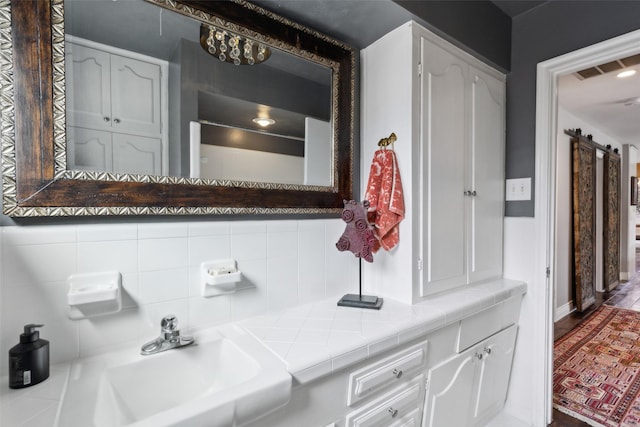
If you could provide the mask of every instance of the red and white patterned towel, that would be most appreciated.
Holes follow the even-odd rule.
[[[368,211],[368,219],[375,227],[375,233],[380,245],[374,245],[374,253],[381,247],[388,251],[394,248],[399,242],[399,224],[405,215],[402,184],[394,150],[381,149],[375,152],[371,167],[365,198],[370,204]]]

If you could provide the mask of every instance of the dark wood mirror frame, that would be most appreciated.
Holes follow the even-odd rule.
[[[242,0],[220,2],[151,0],[160,5],[172,3],[201,17],[217,17],[266,37],[281,47],[291,46],[297,51],[328,60],[337,65],[334,69],[334,105],[334,183],[332,187],[305,188],[295,187],[274,188],[253,183],[240,183],[228,185],[210,185],[205,181],[185,178],[96,174],[96,179],[90,179],[76,171],[66,171],[66,152],[59,150],[60,143],[64,147],[64,115],[64,89],[64,81],[55,81],[54,76],[63,75],[64,55],[55,49],[64,49],[64,33],[55,28],[63,28],[63,0],[0,0],[0,106],[2,114],[3,213],[15,217],[104,215],[191,215],[224,214],[312,214],[339,213],[343,207],[343,199],[352,199],[355,80],[355,52],[348,46]]]

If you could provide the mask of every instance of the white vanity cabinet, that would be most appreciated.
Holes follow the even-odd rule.
[[[419,426],[422,418],[425,393],[425,375],[428,364],[428,340],[422,339],[417,342],[407,343],[353,365],[307,383],[297,384],[295,379],[291,399],[288,405],[244,427],[288,427],[311,426],[358,427]]]
[[[72,169],[161,175],[163,170],[163,154],[166,143],[166,116],[166,62],[128,52],[76,38],[70,38],[65,44],[67,95],[68,168]]]
[[[453,427],[482,426],[500,411],[506,399],[516,337],[517,326],[512,326],[463,351],[429,370],[423,423],[425,427],[449,426]]]
[[[505,76],[438,37],[414,22],[409,22],[386,35],[362,51],[363,162],[370,160],[380,138],[396,132],[395,150],[403,183],[406,216],[400,227],[400,245],[390,254],[379,255],[385,259],[366,266],[365,281],[372,284],[373,292],[399,299],[408,303],[416,303],[426,296],[483,280],[502,277],[502,258],[504,186]],[[362,169],[366,174],[370,171],[365,162]]]
[[[294,343],[283,358],[294,381],[291,399],[287,405],[242,427],[278,427],[327,426],[337,427],[388,426],[460,427],[483,426],[500,413],[506,401],[515,347],[518,320],[526,286],[520,282],[498,279],[430,297],[428,301],[412,306],[388,299],[380,310],[375,312],[358,309],[349,312],[339,306],[334,314],[324,301],[301,310],[282,313],[244,324],[255,336],[282,337],[282,327],[291,325],[278,319],[294,319],[299,336],[305,337],[303,342]],[[362,330],[386,329],[361,341],[356,349],[351,342],[344,342],[343,351],[327,343],[327,352],[321,358],[316,354],[325,346],[317,343],[309,347],[308,337],[318,333],[316,321],[302,322],[301,313],[333,318],[332,327],[326,342],[332,341],[332,335],[343,340],[344,328],[354,328],[354,323],[361,323]],[[269,338],[265,344],[275,352],[282,351],[281,342]],[[309,355],[301,358],[297,346],[303,352],[310,348]]]

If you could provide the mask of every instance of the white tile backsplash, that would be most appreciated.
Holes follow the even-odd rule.
[[[266,260],[257,260],[255,261],[242,261],[238,266],[243,276],[239,286],[245,288],[235,293],[231,299],[231,312],[232,320],[239,320],[254,316],[263,314],[268,311],[268,293],[266,275]]]
[[[64,281],[71,274],[77,271],[77,264],[76,255],[78,246],[74,243],[47,244],[18,245],[11,247],[5,243],[2,253],[2,258],[4,281],[8,286],[16,286],[23,283],[35,283]]]
[[[265,233],[267,228],[267,221],[239,221],[237,222],[231,222],[231,232],[233,235],[244,234],[254,234]]]
[[[298,277],[296,265],[297,258],[280,258],[272,259],[267,261],[267,278],[268,300],[269,310],[277,310],[293,306],[299,302],[298,287]]]
[[[67,243],[76,241],[78,232],[76,227],[72,226],[34,226],[30,227],[2,227],[3,242],[10,246],[29,245],[37,245],[57,243]]]
[[[111,350],[129,344],[137,343],[139,338],[138,327],[140,317],[138,309],[125,309],[115,315],[101,316],[77,321],[79,326],[80,355],[84,357]]]
[[[43,322],[42,337],[51,341],[51,363],[58,363],[111,350],[123,345],[141,344],[159,335],[161,317],[175,313],[182,329],[203,328],[268,313],[273,310],[297,305],[337,294],[357,291],[358,260],[337,251],[335,244],[345,225],[340,219],[315,220],[222,221],[173,222],[47,226],[6,226],[1,228],[0,289],[0,349],[4,355],[17,341],[25,323]],[[115,270],[123,274],[123,309],[120,313],[76,321],[68,319],[66,279],[72,274]],[[236,259],[244,277],[237,293],[211,298],[200,297],[200,262],[229,257]],[[328,310],[325,317],[320,312],[315,316],[320,330],[329,327],[334,311]],[[0,368],[0,375],[8,374],[5,362]]]
[[[211,298],[193,297],[189,299],[189,324],[192,329],[202,329],[228,322],[231,317],[231,307],[229,294]]]
[[[123,273],[138,272],[138,244],[137,240],[114,240],[112,241],[84,242],[78,242],[78,272],[83,273],[88,273],[110,271],[114,270]]]
[[[157,238],[140,240],[138,245],[139,249],[139,271],[146,271],[163,270],[187,266],[188,260],[188,240],[185,236],[184,238]]]
[[[299,259],[298,269],[299,283],[298,293],[301,301],[306,302],[311,302],[315,300],[320,299],[325,295],[326,283],[326,277],[325,246],[327,243],[325,237],[325,224],[316,222],[300,227],[301,231],[298,235]]]
[[[150,239],[171,238],[184,237],[188,236],[188,232],[189,228],[187,223],[147,223],[138,225],[138,235],[140,239]]]
[[[231,237],[231,256],[238,261],[251,260],[258,260],[266,258],[267,248],[267,236],[264,228],[261,232],[251,233],[246,232],[237,233],[233,233]]]
[[[220,259],[226,259],[231,257],[231,239],[229,235],[207,235],[205,236],[193,236],[189,238],[189,265],[194,266],[199,266],[203,262],[212,261]]]
[[[134,224],[113,225],[103,224],[96,225],[80,226],[78,228],[78,242],[84,242],[88,241],[92,242],[101,241],[126,240],[138,240],[138,227]]]
[[[230,235],[231,225],[229,222],[198,222],[196,223],[191,223],[188,225],[189,235],[192,236],[225,235]]]
[[[298,257],[298,235],[297,231],[286,230],[274,231],[270,230],[267,235],[267,253],[269,259],[275,259],[288,258],[290,259]]]
[[[181,269],[161,270],[140,272],[139,277],[139,290],[138,295],[140,304],[147,304],[160,302],[177,299],[187,298],[189,295],[189,273],[187,268],[179,268]]]

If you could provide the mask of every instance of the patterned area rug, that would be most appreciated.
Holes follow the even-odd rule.
[[[554,357],[553,402],[556,409],[595,426],[627,427],[640,425],[640,312],[606,306],[601,306],[586,321],[554,343]]]

